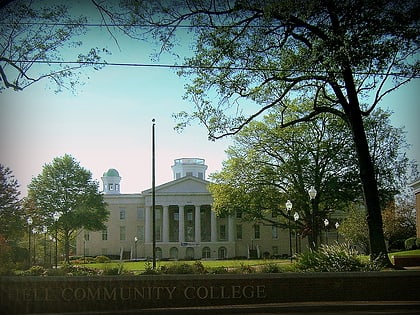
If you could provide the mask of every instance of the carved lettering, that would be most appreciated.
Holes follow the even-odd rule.
[[[96,301],[118,301],[141,300],[173,300],[180,289],[175,286],[155,286],[133,287],[126,286],[124,287],[110,287],[100,286],[95,288],[89,287],[66,287],[59,290],[50,291],[49,288],[29,288],[15,289],[8,294],[10,300],[29,302],[57,301],[61,300],[67,302]],[[266,289],[264,285],[246,285],[216,286],[201,285],[197,286],[187,286],[180,292],[186,300],[191,300],[196,299],[200,300],[245,299],[262,299],[266,298]]]

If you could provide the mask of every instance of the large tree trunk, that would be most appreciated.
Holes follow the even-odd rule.
[[[352,106],[348,115],[350,124],[354,139],[355,146],[359,163],[360,176],[364,194],[365,202],[367,210],[367,219],[369,230],[370,254],[372,259],[378,258],[387,266],[392,265],[387,254],[387,250],[383,230],[382,218],[378,188],[375,176],[374,165],[370,154],[362,117],[360,110],[358,106]]]

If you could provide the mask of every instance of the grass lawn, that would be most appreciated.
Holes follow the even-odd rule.
[[[389,253],[389,255],[390,257],[395,256],[412,256],[419,255],[420,257],[420,249],[416,249],[416,250],[403,251],[399,252],[395,252]]]
[[[294,261],[292,264],[289,259],[267,260],[261,260],[204,260],[200,261],[206,269],[213,269],[222,267],[227,268],[243,268],[249,266],[255,267],[267,264],[278,264],[283,271],[292,271],[293,269]],[[133,272],[135,274],[139,274],[143,272],[148,268],[151,268],[152,262],[140,261],[124,261],[123,266],[124,270]],[[88,263],[84,265],[90,268],[100,269],[115,268],[121,265],[119,261],[111,261],[113,262],[101,263]],[[389,253],[389,257],[395,256],[414,255],[420,255],[420,249],[413,250]],[[157,261],[156,264],[157,268],[164,266],[183,263],[194,264],[194,261]],[[370,256],[361,256],[367,260],[368,260]]]

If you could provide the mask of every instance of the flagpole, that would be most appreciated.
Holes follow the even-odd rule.
[[[156,213],[155,196],[155,120],[153,117],[152,122],[152,238],[153,242],[152,249],[153,253],[152,258],[153,256],[153,270],[157,269],[156,268],[156,218],[155,211]]]

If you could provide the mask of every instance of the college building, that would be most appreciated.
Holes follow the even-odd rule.
[[[212,210],[212,196],[209,192],[206,177],[207,166],[202,158],[181,158],[175,160],[172,166],[173,180],[155,187],[155,214],[156,258],[161,259],[217,259],[275,257],[289,257],[290,243],[294,254],[301,246],[300,241],[293,232],[289,241],[289,231],[255,222],[243,222],[240,213],[226,217],[218,217]],[[153,256],[153,241],[152,190],[149,189],[137,194],[121,194],[121,177],[117,170],[110,169],[102,176],[104,198],[110,212],[105,231],[82,231],[78,236],[76,242],[76,254],[82,256],[94,256],[103,255],[125,259],[146,259]]]

